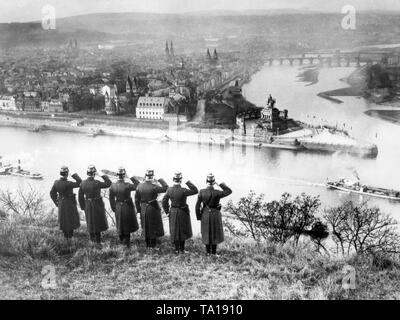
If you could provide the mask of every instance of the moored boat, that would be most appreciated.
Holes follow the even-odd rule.
[[[89,133],[87,135],[91,137],[96,137],[96,136],[104,134],[103,130],[99,129],[91,129]]]
[[[328,181],[326,184],[328,188],[342,191],[357,194],[386,199],[391,200],[400,201],[400,191],[363,185],[357,180],[351,180],[343,178],[337,181]]]
[[[12,167],[10,166],[0,166],[0,175],[9,175],[9,171],[10,171]]]
[[[12,169],[12,165],[8,163],[4,164],[3,165],[2,158],[0,155],[0,175],[8,175],[10,170]]]
[[[113,177],[118,177],[116,172],[106,169],[102,169],[101,172],[102,174]]]
[[[8,174],[15,176],[20,177],[37,180],[39,180],[43,179],[43,176],[41,174],[37,173],[33,173],[29,171],[21,169],[17,167],[12,167],[8,172]]]

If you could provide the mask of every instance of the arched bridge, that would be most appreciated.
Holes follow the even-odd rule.
[[[332,66],[341,67],[348,67],[356,65],[358,68],[362,64],[373,64],[381,62],[384,58],[389,56],[387,55],[382,55],[378,53],[374,52],[368,53],[361,52],[357,52],[345,53],[336,52],[334,53],[306,53],[301,55],[285,56],[271,57],[267,59],[270,66],[277,62],[281,65],[289,63],[291,65],[297,64],[300,65],[306,64],[313,65],[322,65],[330,67]]]

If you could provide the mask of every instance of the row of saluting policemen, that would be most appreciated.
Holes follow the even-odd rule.
[[[87,173],[88,178],[84,181],[76,174],[71,175],[75,182],[68,180],[69,172],[68,167],[62,167],[60,173],[60,179],[55,181],[50,193],[50,197],[58,208],[58,219],[60,227],[67,239],[72,239],[74,230],[80,227],[80,222],[76,199],[73,189],[79,187],[78,200],[80,208],[84,210],[91,241],[101,243],[101,232],[106,231],[108,227],[104,203],[100,191],[109,187],[109,200],[111,209],[115,214],[116,226],[121,243],[130,246],[130,234],[137,231],[139,227],[136,212],[140,214],[140,220],[147,247],[153,249],[156,245],[156,238],[164,236],[161,210],[157,198],[160,193],[165,193],[162,202],[162,207],[169,218],[170,236],[177,253],[185,251],[185,241],[192,237],[192,232],[190,212],[187,202],[187,197],[199,194],[195,208],[197,220],[201,220],[201,228],[202,240],[206,247],[207,254],[216,254],[217,245],[224,240],[220,200],[233,192],[225,183],[219,184],[221,190],[214,189],[216,182],[213,174],[209,174],[206,179],[207,187],[199,192],[196,186],[189,181],[185,183],[188,188],[182,187],[182,173],[175,173],[173,179],[174,185],[170,188],[163,179],[154,180],[154,170],[146,170],[145,179],[142,183],[134,177],[130,178],[132,183],[125,182],[126,172],[124,168],[118,168],[118,181],[113,183],[106,174],[102,176],[103,181],[95,179],[97,172],[95,166],[89,166]],[[131,191],[136,191],[134,201],[131,196]]]

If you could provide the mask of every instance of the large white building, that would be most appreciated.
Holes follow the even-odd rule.
[[[17,109],[14,96],[6,95],[2,95],[4,96],[0,96],[0,110],[14,111],[18,110]]]
[[[149,119],[162,120],[164,119],[164,115],[167,110],[168,102],[169,104],[169,99],[165,97],[140,97],[137,104],[136,111],[136,117],[139,119]]]

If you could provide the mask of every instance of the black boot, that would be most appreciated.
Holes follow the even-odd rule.
[[[211,251],[211,246],[210,245],[206,245],[206,249],[207,255],[210,255]]]
[[[66,240],[70,240],[71,239],[73,235],[73,231],[63,231],[64,236]]]
[[[94,233],[90,233],[90,241],[95,242],[95,234]]]
[[[150,246],[151,248],[155,248],[156,246],[156,239],[150,239]]]
[[[216,255],[217,245],[212,245],[211,248],[211,253],[214,255]]]
[[[176,254],[179,254],[180,248],[180,242],[178,241],[174,241],[175,251]]]
[[[185,241],[180,241],[179,244],[179,248],[182,253],[186,252],[185,251]]]
[[[130,234],[127,234],[124,239],[124,243],[129,249],[130,245]]]
[[[95,233],[95,242],[98,244],[102,243],[101,242],[101,233]]]

